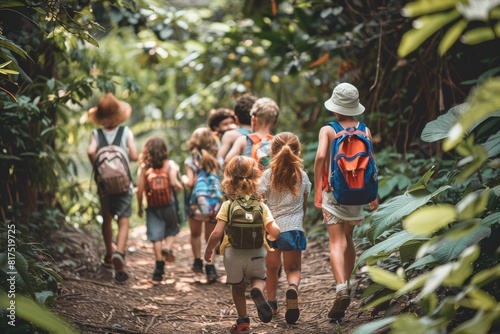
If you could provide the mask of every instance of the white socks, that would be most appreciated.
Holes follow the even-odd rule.
[[[336,290],[337,294],[339,292],[347,289],[347,282],[341,284],[337,284],[336,286]]]

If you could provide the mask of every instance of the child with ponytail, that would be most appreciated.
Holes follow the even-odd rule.
[[[270,167],[264,171],[261,179],[260,192],[270,209],[281,232],[279,237],[274,241],[268,241],[270,246],[276,251],[267,253],[266,260],[267,273],[266,288],[269,302],[274,314],[278,313],[277,291],[280,268],[283,260],[283,267],[287,277],[288,287],[285,293],[285,319],[287,323],[294,324],[298,320],[300,313],[298,305],[298,288],[301,278],[301,252],[306,249],[307,243],[303,223],[307,206],[307,199],[311,189],[311,183],[302,165],[300,141],[297,136],[289,132],[284,132],[276,135],[271,143],[271,159]]]

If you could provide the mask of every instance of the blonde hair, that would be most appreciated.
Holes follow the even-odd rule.
[[[166,142],[162,138],[158,137],[149,137],[146,141],[142,149],[142,157],[144,164],[146,168],[160,168],[164,165],[164,161],[168,159],[168,148]]]
[[[227,164],[224,169],[224,177],[221,186],[224,193],[229,197],[235,196],[254,195],[258,193],[258,189],[260,182],[261,172],[256,161],[252,158],[239,155],[232,158]]]
[[[272,189],[276,191],[281,191],[287,188],[295,195],[298,195],[300,191],[302,180],[303,161],[300,157],[300,142],[297,136],[289,132],[283,132],[275,135],[271,143],[271,153],[272,159],[269,167],[271,170],[271,174],[270,181]]]
[[[218,149],[218,145],[217,141],[215,137],[209,129],[205,127],[201,127],[193,131],[192,135],[188,142],[188,147],[189,149],[195,157],[199,164],[199,167],[209,173],[212,172],[217,172],[220,166],[216,157]]]
[[[263,97],[256,100],[252,107],[249,115],[257,117],[258,121],[261,125],[268,125],[275,126],[277,123],[280,110],[278,106],[275,101],[267,97]]]

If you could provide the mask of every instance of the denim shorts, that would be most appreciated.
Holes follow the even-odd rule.
[[[278,249],[282,251],[289,251],[296,250],[305,251],[307,244],[307,240],[305,235],[303,231],[297,230],[292,230],[290,231],[282,232],[279,236],[275,241],[268,241],[269,246],[273,248]]]
[[[148,241],[158,241],[163,239],[168,236],[176,236],[179,232],[179,221],[175,207],[174,203],[170,203],[169,205],[164,207],[150,208],[151,207],[146,208],[146,220],[147,232],[146,232]]]

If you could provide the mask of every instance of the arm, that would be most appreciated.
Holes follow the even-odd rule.
[[[315,187],[314,205],[318,208],[322,208],[322,175],[325,164],[326,159],[328,155],[328,145],[329,147],[328,138],[328,133],[329,129],[326,127],[322,127],[319,134],[317,152],[315,160],[314,169],[314,189]]]
[[[183,189],[183,188],[182,184],[178,181],[177,176],[177,175],[179,168],[177,164],[173,161],[169,160],[167,164],[169,179],[170,182],[174,189],[179,190]]]
[[[145,190],[146,178],[146,173],[145,166],[141,166],[139,169],[139,174],[138,179],[137,190],[136,197],[137,195],[138,212],[138,216],[141,217],[143,216],[143,195]]]
[[[226,131],[223,135],[221,139],[221,144],[218,150],[217,156],[220,157],[225,158],[232,146],[236,139],[241,135],[238,131],[234,130],[229,130],[231,131]]]
[[[377,198],[371,202],[369,204],[370,210],[374,211],[375,210],[379,207],[378,195]],[[369,140],[373,143],[371,133],[369,129],[367,128],[366,128]]]
[[[137,161],[139,157],[139,154],[136,147],[134,140],[134,136],[132,132],[132,131],[129,130],[129,135],[127,139],[127,144],[129,159],[131,161]]]
[[[90,143],[88,148],[87,150],[87,154],[91,163],[92,163],[93,166],[96,156],[98,144],[97,140],[93,134],[92,134],[90,139]]]
[[[219,242],[224,234],[224,230],[226,226],[227,222],[220,220],[218,220],[216,227],[215,227],[210,236],[206,246],[204,258],[207,262],[212,262],[213,251],[215,247]]]
[[[224,160],[225,165],[226,164],[235,156],[239,155],[243,153],[245,149],[247,144],[246,141],[246,136],[241,136],[236,139],[234,143]]]
[[[186,175],[183,175],[182,177],[182,181],[187,188],[191,188],[194,186],[195,180],[194,171],[188,166],[187,165],[186,171]]]

